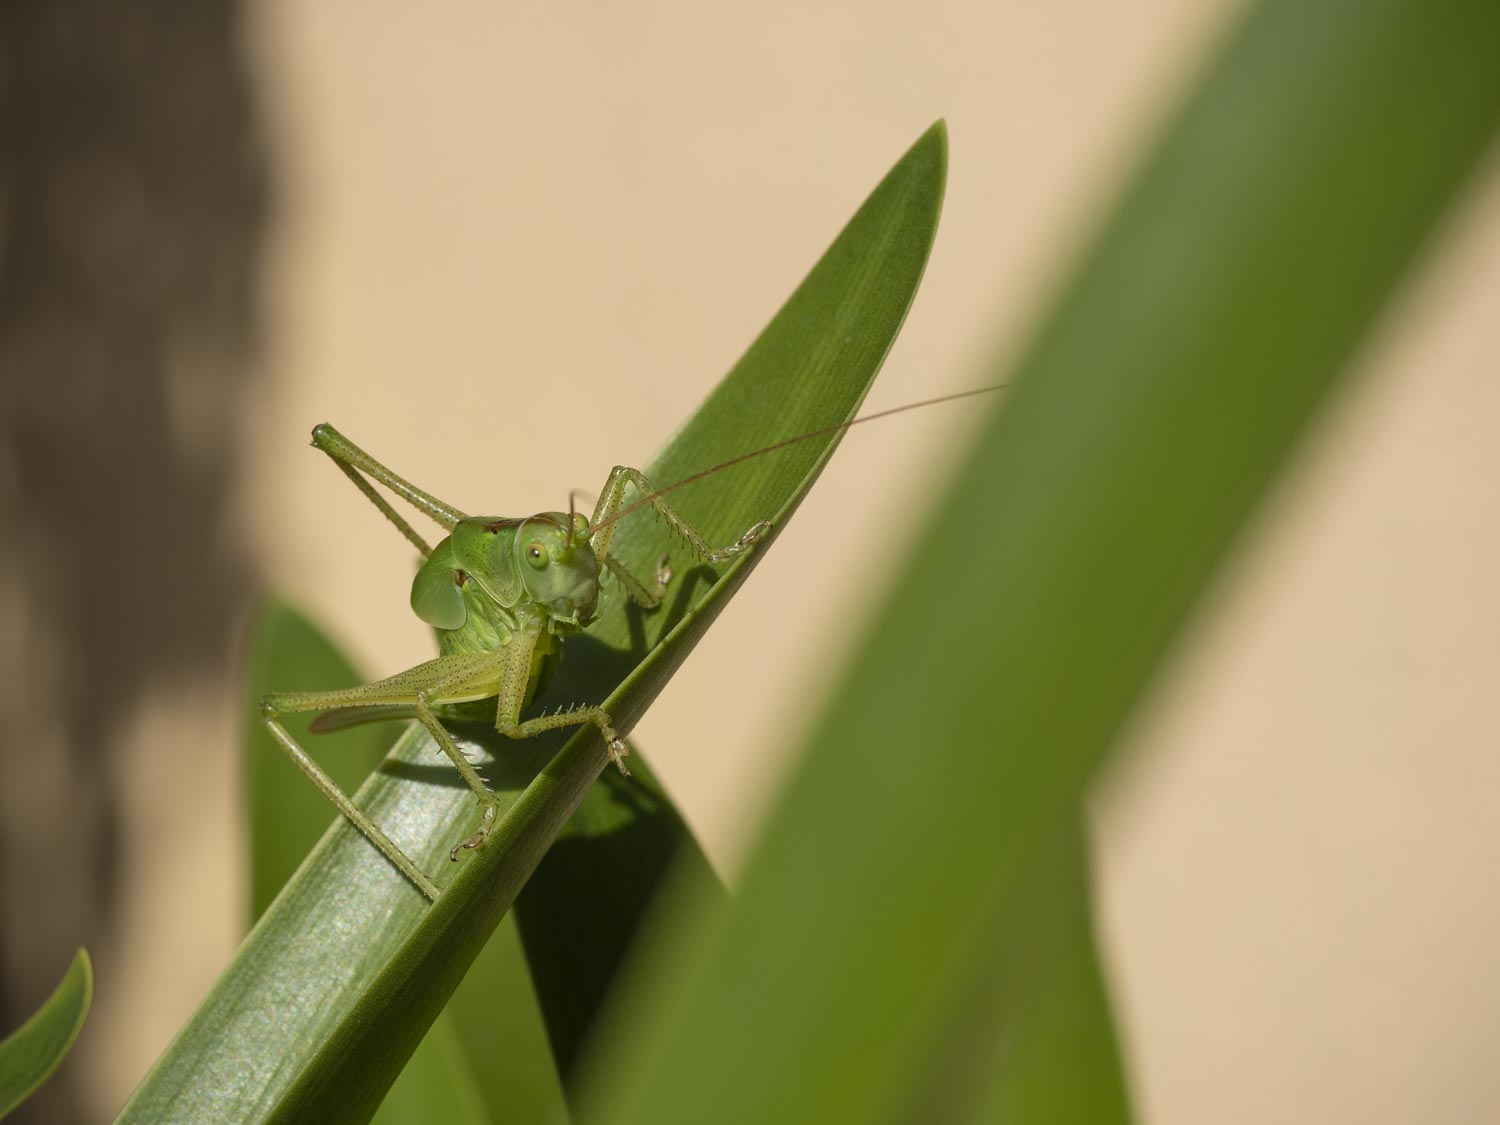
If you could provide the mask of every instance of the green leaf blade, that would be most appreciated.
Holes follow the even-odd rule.
[[[890,606],[867,638],[863,657],[822,723],[751,861],[727,922],[683,952],[703,969],[665,982],[604,1073],[589,1121],[647,1123],[880,1121],[901,1110],[998,927],[1024,907],[1023,889],[1106,755],[1220,560],[1492,135],[1500,102],[1500,10],[1492,5],[1345,2],[1312,6],[1280,0],[1256,7],[1177,118],[1024,357],[1014,392],[922,537],[929,549],[907,568],[902,603]],[[1116,1120],[1119,1092],[1103,1089],[1089,1114],[1064,1101],[1045,1101],[1027,1121]],[[952,613],[914,613],[910,598],[957,591]],[[929,547],[961,533],[935,588]]]
[[[561,1080],[548,1040],[540,998],[533,986],[525,953],[514,920],[507,916],[485,944],[443,1012],[423,1040],[413,1059],[434,1045],[441,1050],[451,1049],[433,1042],[440,1031],[465,1059],[470,1080],[482,1105],[484,1121],[548,1122],[552,1125],[565,1125],[568,1117]],[[407,1082],[410,1063],[392,1087],[393,1094]],[[416,1123],[433,1120],[432,1113],[417,1113],[409,1119]]]
[[[665,883],[691,878],[698,894],[723,898],[725,893],[701,848],[656,779],[632,751],[632,778],[627,781],[607,773],[587,794],[518,897],[514,911],[560,1073],[570,1087],[584,1046],[593,1032],[644,921]]]
[[[524,961],[513,927],[502,927],[485,947],[444,1013],[435,1022],[372,1119],[379,1125],[403,1125],[433,1120],[479,1124],[512,1111],[541,1121],[561,1105],[561,1093]],[[301,685],[333,690],[362,684],[368,680],[316,624],[288,604],[269,597],[257,613],[251,631],[244,770],[247,796],[253,919],[262,913],[337,816],[325,798],[300,773],[268,735],[260,718],[259,701],[265,694]],[[356,789],[379,764],[402,729],[398,722],[360,725],[328,735],[308,736],[311,714],[287,717],[292,733],[347,792]],[[485,1042],[494,1037],[504,1042],[507,1050],[479,1058],[469,1053],[466,1040]],[[468,1015],[477,1009],[484,1013],[484,1034],[477,1033]],[[456,1029],[464,1023],[467,1037]]]
[[[474,804],[422,734],[405,735],[356,800],[446,890],[431,907],[347,825],[335,824],[263,917],[229,968],[126,1107],[124,1120],[193,1121],[228,1116],[275,1120],[359,1121],[367,1119],[551,843],[607,763],[602,744],[590,731],[568,740],[503,741],[487,730],[455,732],[487,766],[492,785],[509,804],[488,844],[458,866],[444,856],[475,824]],[[672,481],[680,464],[696,470],[751,449],[765,435],[777,439],[852,417],[910,306],[935,230],[945,171],[946,137],[936,126],[893,169],[752,348],[648,471],[660,482]],[[764,545],[717,573],[673,557],[680,579],[671,606],[645,616],[612,599],[589,634],[572,639],[547,700],[604,699],[619,729],[627,732],[754,564]],[[796,505],[836,443],[830,436],[749,465],[747,475],[721,474],[680,493],[680,509],[712,538],[727,542],[767,515],[780,522]],[[628,564],[652,563],[666,546],[647,520],[622,521],[615,547]]]
[[[0,1117],[4,1117],[25,1101],[56,1070],[79,1034],[91,1003],[93,984],[91,961],[86,951],[79,949],[56,989],[26,1022],[0,1042]]]

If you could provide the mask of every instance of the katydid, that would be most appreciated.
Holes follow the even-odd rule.
[[[589,519],[571,510],[545,512],[522,518],[472,517],[398,476],[326,423],[314,428],[312,445],[324,452],[420,553],[423,560],[412,583],[410,602],[417,616],[435,629],[441,655],[385,679],[343,690],[274,693],[262,699],[262,719],[275,741],[347,818],[431,900],[439,890],[417,865],[354,803],[288,733],[280,718],[290,713],[319,711],[314,730],[385,717],[416,716],[474,793],[483,811],[476,831],[450,850],[450,858],[484,844],[498,819],[500,804],[439,718],[454,707],[495,699],[494,728],[505,737],[521,739],[562,727],[594,724],[605,742],[609,757],[626,777],[626,745],[605,710],[596,704],[522,719],[522,713],[547,684],[560,659],[564,638],[584,632],[597,616],[602,571],[612,572],[632,600],[648,610],[658,605],[672,576],[664,555],[648,584],[609,552],[618,520],[648,504],[685,540],[699,560],[712,563],[733,559],[752,549],[771,530],[770,520],[757,521],[729,545],[714,547],[663,498],[669,492],[745,460],[875,418],[996,389],[992,386],[899,407],[792,437],[693,474],[659,490],[637,469],[615,466]],[[382,485],[448,532],[434,547],[429,544],[370,482]],[[642,495],[626,506],[629,487]]]

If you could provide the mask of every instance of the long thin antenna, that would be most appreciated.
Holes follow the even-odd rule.
[[[959,392],[903,405],[816,429],[735,457],[692,474],[672,484],[659,489],[623,508],[610,517],[589,528],[590,538],[597,531],[650,503],[654,499],[728,468],[801,442],[850,428],[856,425],[888,417],[908,411],[1002,390],[1005,385],[999,384]]]

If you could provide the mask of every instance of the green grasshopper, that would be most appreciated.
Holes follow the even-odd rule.
[[[354,803],[288,733],[280,719],[289,713],[324,711],[312,729],[331,729],[353,722],[415,714],[476,796],[483,812],[477,830],[450,850],[450,859],[484,844],[498,819],[500,803],[439,719],[438,712],[495,699],[494,728],[507,738],[524,739],[549,730],[593,723],[603,737],[610,758],[624,775],[627,749],[607,712],[597,704],[522,720],[521,713],[548,684],[561,656],[563,639],[584,631],[597,616],[602,571],[611,571],[634,602],[648,609],[658,605],[672,576],[664,555],[649,585],[609,553],[618,520],[648,504],[679,533],[699,559],[712,564],[743,556],[772,529],[769,521],[756,522],[728,546],[714,547],[662,498],[666,493],[738,463],[808,439],[899,412],[995,389],[985,388],[892,409],[789,438],[699,472],[660,490],[635,468],[615,466],[589,519],[571,509],[517,518],[472,517],[395,474],[325,423],[312,430],[313,445],[325,453],[421,554],[423,560],[412,583],[410,602],[417,616],[436,630],[441,655],[385,679],[344,690],[273,693],[261,701],[262,719],[275,741],[346,817],[431,900],[439,890],[417,865]],[[448,534],[433,548],[374,486],[374,480],[440,525]],[[632,486],[642,497],[625,506],[626,490]]]

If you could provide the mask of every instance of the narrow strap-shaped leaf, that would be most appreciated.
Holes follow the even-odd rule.
[[[696,840],[653,776],[633,752],[633,777],[628,780],[606,774],[588,793],[518,897],[515,913],[557,1064],[567,1083],[644,919],[668,877],[692,878],[701,893],[723,895],[723,889]]]
[[[860,659],[814,734],[748,865],[727,917],[674,951],[677,970],[638,990],[586,1120],[648,1125],[881,1122],[900,1112],[997,926],[1023,923],[1027,878],[1069,818],[1225,554],[1492,138],[1500,108],[1500,5],[1465,0],[1267,0],[1249,11],[1178,112],[1025,353],[1012,389],[938,510],[920,529],[892,601],[866,636]],[[1120,1112],[1107,1086],[1097,1108],[1047,1101],[1026,1122],[1112,1120]]]
[[[712,886],[707,860],[643,762],[629,783],[610,777],[590,790],[516,904],[527,954],[520,959],[513,927],[499,929],[377,1114],[377,1124],[427,1119],[407,1107],[441,1104],[422,1092],[434,1084],[444,1088],[473,1087],[491,1115],[505,1110],[543,1117],[537,1090],[556,1089],[558,1068],[568,1073],[647,907],[673,859],[694,863]],[[254,915],[259,916],[332,820],[331,807],[266,735],[256,704],[269,691],[296,688],[339,689],[367,680],[310,619],[286,604],[269,599],[257,614],[252,629],[245,772],[249,807],[251,881]],[[389,722],[359,728],[359,737],[309,737],[301,742],[348,790],[353,790],[378,763],[401,728]],[[386,707],[333,712],[332,722],[315,721],[312,729],[333,731],[352,718],[401,718]],[[524,1026],[525,1014],[535,1014],[539,1003],[557,1063],[547,1056],[547,1042]],[[299,737],[308,724],[306,716],[290,716]],[[464,1036],[445,1025],[456,1019],[466,1023]],[[459,1120],[456,1105],[443,1118]],[[473,1073],[456,1073],[468,1061]]]
[[[0,1117],[4,1117],[27,1099],[57,1068],[77,1037],[89,1009],[92,993],[92,967],[87,951],[79,949],[58,986],[43,1004],[25,1023],[0,1042]]]
[[[954,1125],[999,1125],[1040,1120],[1088,1122],[1092,1125],[1126,1125],[1130,1119],[1125,1074],[1101,966],[1095,949],[1085,840],[1079,824],[1071,822],[1037,855],[1037,865],[1025,875],[1018,909],[1005,911],[986,933],[939,1031],[932,1037],[918,1082],[906,1096],[908,1122],[940,1121]]]
[[[556,738],[507,743],[486,729],[460,731],[510,805],[487,844],[460,865],[447,864],[446,853],[475,823],[475,806],[423,733],[407,734],[356,799],[410,855],[448,887],[431,908],[351,827],[335,825],[265,914],[221,979],[127,1105],[124,1119],[157,1122],[223,1118],[334,1122],[366,1120],[555,837],[608,761],[597,735],[587,729],[561,746]],[[852,417],[898,331],[916,289],[935,231],[945,169],[945,134],[936,126],[890,172],[752,348],[647,470],[661,484],[768,442]],[[620,730],[628,731],[769,544],[718,570],[698,566],[678,547],[672,548],[678,580],[669,604],[649,615],[612,597],[588,633],[570,640],[545,706],[576,700],[605,701]],[[786,520],[836,444],[818,439],[682,490],[679,507],[711,540],[728,543],[760,519]],[[646,574],[667,545],[650,518],[622,520],[614,551]]]
[[[377,1125],[418,1125],[438,1118],[453,1125],[485,1122],[516,1111],[536,1120],[546,1119],[561,1107],[561,1092],[524,961],[512,925],[498,930],[402,1072],[374,1118]],[[336,816],[325,798],[312,787],[267,735],[259,717],[258,701],[268,692],[296,688],[336,689],[358,685],[367,680],[324,632],[302,613],[278,600],[268,598],[257,614],[251,632],[244,772],[246,778],[253,917],[263,912]],[[345,735],[304,737],[310,716],[290,716],[289,721],[300,740],[347,791],[356,788],[379,763],[402,728],[396,723],[356,727]],[[483,1011],[484,1034],[476,1033],[470,1012]],[[498,1037],[506,1049],[475,1055]]]

